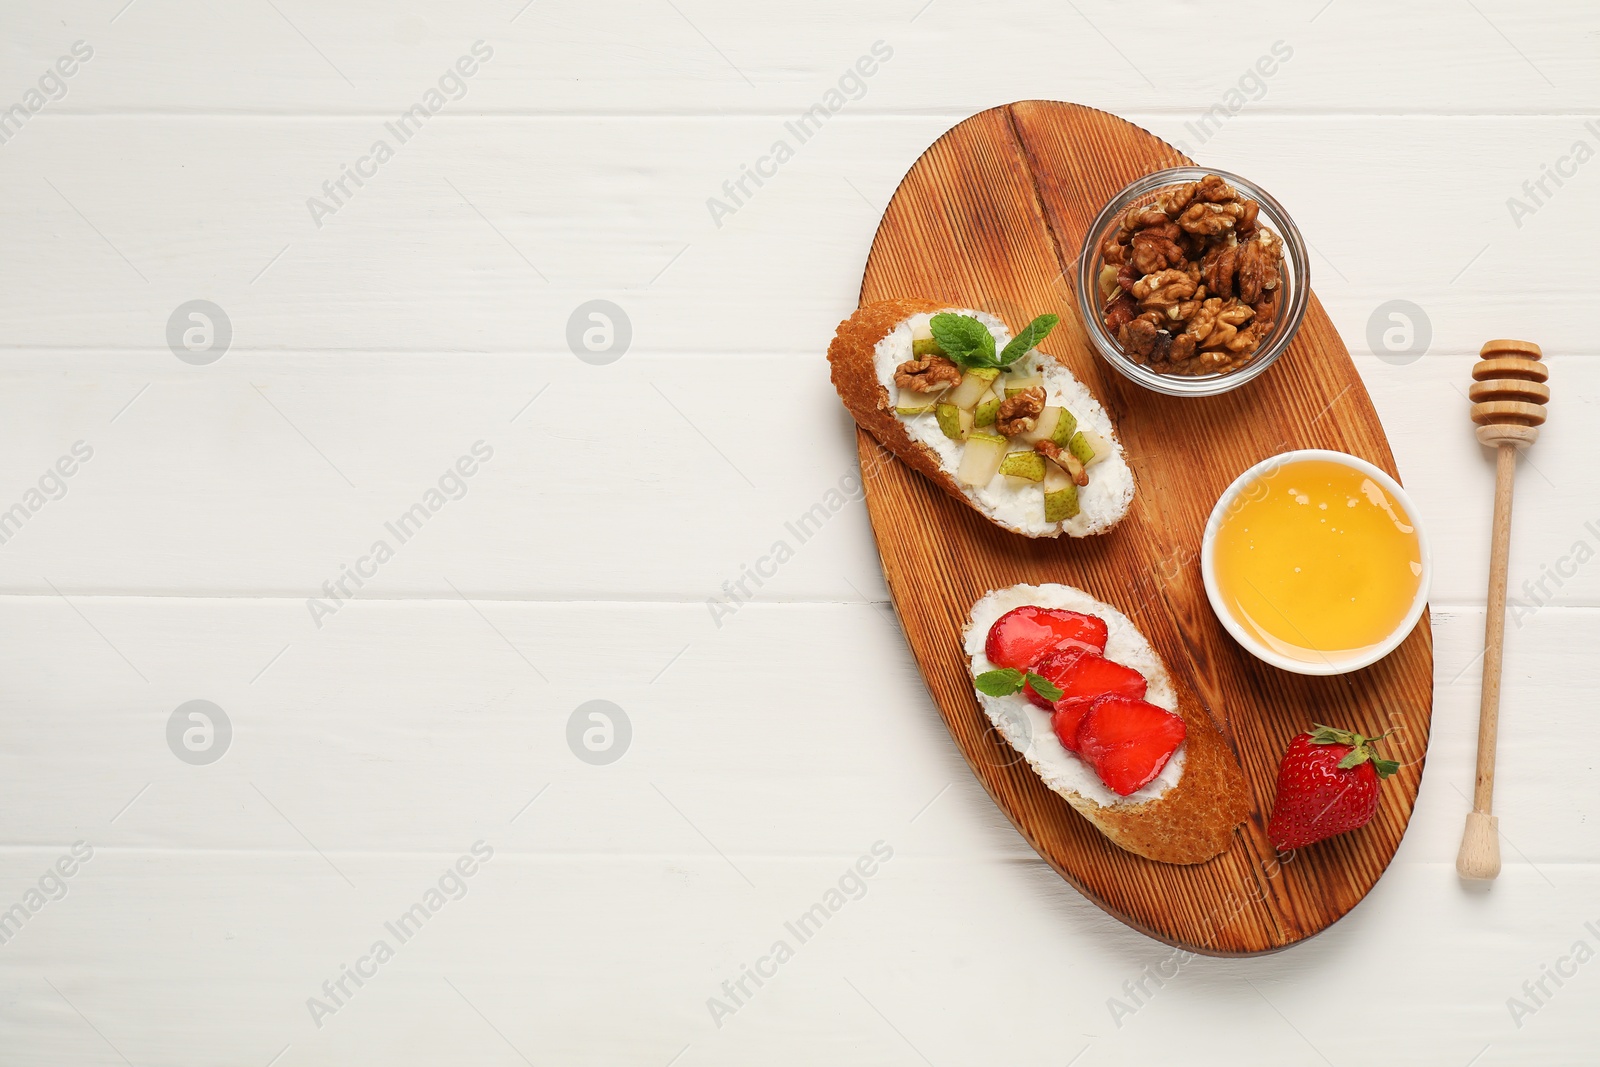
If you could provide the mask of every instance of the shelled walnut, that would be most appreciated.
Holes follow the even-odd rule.
[[[1045,406],[1046,392],[1042,387],[1032,387],[1005,398],[1000,404],[996,415],[995,426],[999,433],[1008,436],[1024,433],[1034,428]]]
[[[1105,265],[1099,279],[1103,324],[1129,357],[1159,373],[1178,375],[1223,374],[1249,362],[1276,322],[1283,275],[1283,241],[1259,221],[1260,203],[1242,196],[1217,174],[1160,189],[1151,199],[1124,212],[1119,228],[1101,243]]]
[[[953,361],[941,356],[929,356],[911,360],[899,365],[894,374],[894,382],[898,387],[921,393],[933,392],[958,384],[962,376],[960,368]]]

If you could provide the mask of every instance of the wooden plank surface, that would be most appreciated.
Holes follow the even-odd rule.
[[[313,223],[305,200],[382,132],[386,114],[295,120],[167,113],[57,115],[47,109],[5,146],[0,188],[12,206],[0,317],[0,357],[36,349],[125,354],[129,366],[216,375],[243,358],[274,367],[285,357],[427,355],[445,363],[499,353],[570,359],[564,328],[574,307],[597,296],[618,302],[634,324],[628,357],[595,375],[712,354],[816,356],[855,294],[873,227],[910,161],[967,112],[840,113],[734,215],[713,222],[705,201],[783,134],[788,115],[479,118],[466,112],[442,112],[333,217]],[[1377,306],[1399,296],[1419,304],[1432,324],[1428,356],[1471,355],[1487,337],[1536,335],[1552,357],[1594,353],[1600,346],[1566,294],[1544,281],[1554,246],[1600,240],[1600,218],[1573,209],[1596,172],[1587,167],[1536,214],[1513,221],[1505,202],[1585,133],[1586,115],[1481,115],[1440,118],[1337,114],[1294,118],[1247,107],[1195,153],[1204,163],[1247,174],[1285,202],[1311,239],[1320,296],[1353,353],[1367,351],[1367,322]],[[165,345],[165,319],[180,302],[203,296],[223,306],[235,327],[228,358],[203,369],[176,363]],[[1354,225],[1350,173],[1320,160],[1362,160],[1367,191],[1393,208]],[[1189,115],[1119,110],[1168,140],[1182,139]],[[100,160],[141,177],[135,189],[101,179]],[[1082,86],[1066,80],[1039,89],[1076,96]]]
[[[1399,846],[1418,790],[1432,707],[1432,643],[1426,616],[1396,653],[1368,669],[1332,679],[1296,676],[1259,664],[1225,634],[1206,602],[1198,561],[1201,530],[1218,495],[1238,474],[1267,455],[1314,446],[1350,452],[1397,474],[1380,422],[1342,342],[1315,298],[1290,349],[1270,371],[1241,389],[1208,399],[1160,397],[1120,378],[1092,353],[1071,290],[1084,233],[1098,209],[1136,176],[1188,161],[1154,135],[1106,113],[1064,103],[1029,101],[981,112],[949,131],[911,168],[885,213],[867,263],[861,301],[917,296],[993,311],[1015,328],[1046,310],[1063,317],[1048,347],[1102,398],[1117,422],[1139,489],[1130,515],[1108,535],[1083,540],[1033,541],[1002,531],[884,454],[870,435],[858,434],[867,500],[888,585],[912,649],[949,730],[980,780],[1028,841],[1056,870],[1110,913],[1157,938],[1207,954],[1240,955],[1275,950],[1313,936],[1345,914],[1370,890]],[[1200,697],[1239,758],[1250,785],[1252,812],[1227,852],[1206,864],[1187,867],[1154,863],[1114,847],[1011,754],[977,705],[960,636],[969,607],[987,590],[1020,582],[1054,582],[1076,585],[1129,614],[1163,656],[1179,685]],[[1405,766],[1385,787],[1378,815],[1362,830],[1280,858],[1265,837],[1278,760],[1290,738],[1315,719],[1374,734],[1395,728]]]

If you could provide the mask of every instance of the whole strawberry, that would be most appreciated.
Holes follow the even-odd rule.
[[[1382,738],[1368,738],[1356,733],[1318,724],[1309,732],[1293,737],[1280,765],[1275,803],[1267,834],[1279,850],[1299,848],[1366,825],[1377,811],[1381,780],[1398,771],[1398,762],[1379,758],[1371,747]]]

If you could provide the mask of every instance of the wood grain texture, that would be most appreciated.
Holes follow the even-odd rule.
[[[1222,397],[1198,399],[1160,397],[1122,379],[1093,356],[1077,313],[1071,282],[1084,231],[1104,201],[1141,174],[1189,161],[1160,139],[1112,115],[1059,102],[1025,101],[979,113],[949,131],[913,166],[886,210],[866,264],[861,301],[913,295],[992,311],[1014,327],[1048,310],[1063,317],[1048,347],[1097,393],[1117,421],[1139,488],[1131,514],[1107,536],[1078,541],[1031,541],[994,527],[888,456],[868,434],[857,435],[868,506],[887,582],[911,648],[953,738],[986,789],[1042,858],[1105,911],[1153,937],[1209,955],[1251,955],[1283,948],[1322,931],[1362,900],[1393,857],[1415,802],[1429,730],[1432,704],[1432,641],[1427,615],[1395,653],[1371,668],[1339,678],[1290,675],[1258,663],[1230,640],[1207,607],[1198,562],[1201,531],[1214,501],[1238,473],[1268,455],[1295,448],[1335,448],[1367,459],[1399,477],[1381,425],[1343,344],[1314,295],[1301,330],[1281,362],[1255,382]],[[1239,758],[1251,791],[1251,813],[1228,852],[1205,864],[1186,868],[1150,862],[1117,849],[1043,784],[990,726],[974,698],[960,636],[970,605],[987,590],[1016,583],[1055,581],[1076,585],[1127,612],[1163,655],[1178,685],[1202,701]],[[1386,785],[1377,817],[1364,829],[1279,858],[1264,835],[1279,758],[1290,737],[1314,720],[1391,736],[1390,751],[1404,766]]]

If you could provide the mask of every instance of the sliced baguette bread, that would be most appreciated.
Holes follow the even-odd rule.
[[[1229,849],[1234,830],[1248,815],[1247,785],[1240,767],[1210,718],[1187,694],[1180,696],[1158,654],[1125,614],[1066,584],[1016,585],[988,593],[974,605],[964,641],[974,677],[995,668],[984,652],[993,622],[1012,609],[1028,605],[1097,615],[1108,627],[1105,657],[1143,674],[1149,687],[1144,699],[1184,719],[1185,738],[1154,781],[1125,798],[1110,790],[1083,759],[1063,746],[1052,728],[1050,713],[1029,702],[1022,693],[996,697],[979,691],[975,694],[988,718],[1042,780],[1119,847],[1149,859],[1174,864],[1199,864]]]

